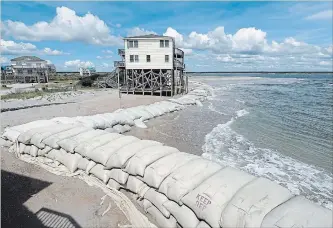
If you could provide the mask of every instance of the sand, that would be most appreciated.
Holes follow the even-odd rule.
[[[38,100],[34,99],[20,100],[16,100],[9,102],[1,101],[1,108],[14,108],[20,110],[1,112],[1,133],[5,127],[18,125],[36,120],[45,119],[50,119],[56,117],[69,117],[89,115],[97,114],[101,113],[112,112],[118,109],[150,104],[159,101],[167,99],[167,97],[154,96],[132,95],[121,94],[121,98],[119,98],[119,94],[117,90],[112,90],[87,91],[80,93],[82,94],[77,93],[73,96],[65,96],[64,93],[59,93],[58,98],[50,100],[44,99]]]

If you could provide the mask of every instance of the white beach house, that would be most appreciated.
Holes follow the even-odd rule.
[[[123,61],[115,61],[115,67],[117,67],[117,73],[122,76],[121,83],[123,92],[132,93],[171,95],[187,92],[187,81],[184,75],[185,66],[184,61],[184,52],[180,49],[176,48],[173,37],[154,35],[150,35],[136,36],[124,38],[124,49],[119,49],[118,53],[121,57]]]

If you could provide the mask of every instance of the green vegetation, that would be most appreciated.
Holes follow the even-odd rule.
[[[1,96],[1,100],[18,99],[29,99],[37,97],[40,97],[54,93],[61,92],[73,91],[77,90],[75,86],[69,87],[67,87],[49,88],[46,86],[40,89],[36,89],[33,91],[29,91],[13,93],[9,93]]]

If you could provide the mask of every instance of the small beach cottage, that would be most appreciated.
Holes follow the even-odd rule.
[[[118,53],[121,57],[123,61],[115,61],[114,64],[121,88],[121,92],[146,94],[154,95],[158,94],[162,96],[171,96],[178,94],[187,93],[187,78],[185,74],[184,53],[181,49],[175,47],[175,43],[172,37],[149,34],[151,35],[135,36],[124,38],[124,49],[119,49]]]

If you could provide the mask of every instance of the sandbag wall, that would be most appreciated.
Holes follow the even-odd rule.
[[[3,134],[3,139],[15,141],[12,147],[20,157],[24,154],[35,157],[45,157],[63,165],[71,172],[81,170],[97,178],[110,188],[124,189],[135,194],[137,202],[146,212],[151,215],[160,227],[287,227],[332,227],[332,211],[315,204],[300,196],[294,196],[285,188],[264,178],[258,178],[233,168],[223,167],[218,164],[198,156],[182,152],[177,149],[152,140],[141,140],[135,137],[118,134],[96,129],[79,124],[62,124],[51,121],[41,120],[7,129],[7,133],[17,133],[11,135],[11,140]]]

